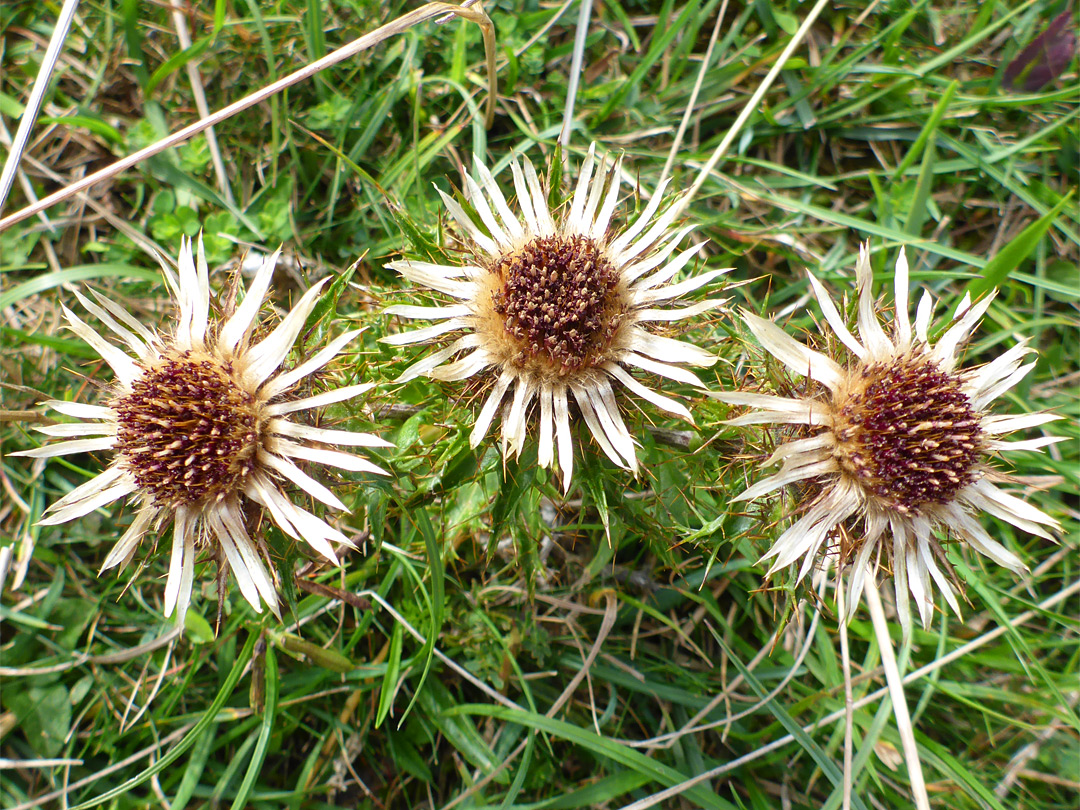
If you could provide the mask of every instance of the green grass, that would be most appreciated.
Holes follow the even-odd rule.
[[[132,511],[118,504],[62,527],[34,527],[45,506],[101,469],[107,457],[1,458],[0,544],[36,543],[22,587],[4,591],[0,619],[0,758],[74,760],[68,764],[17,763],[0,778],[0,805],[67,807],[622,807],[712,769],[718,774],[658,806],[840,808],[844,720],[800,731],[845,705],[840,649],[831,588],[815,625],[809,607],[792,616],[786,575],[766,589],[758,559],[778,533],[786,502],[733,506],[765,448],[761,432],[726,427],[728,408],[684,390],[696,427],[626,404],[644,473],[638,480],[611,466],[583,436],[569,496],[537,464],[534,434],[519,462],[502,465],[494,437],[470,450],[477,389],[421,382],[380,386],[362,405],[332,408],[326,418],[391,439],[397,447],[380,453],[392,480],[319,473],[353,509],[340,525],[370,539],[339,568],[311,565],[286,584],[286,627],[254,613],[231,586],[219,634],[213,565],[199,567],[188,631],[177,639],[161,612],[167,554],[142,552],[124,577],[96,573]],[[1063,809],[1077,804],[1077,597],[1037,607],[1076,583],[1080,257],[1076,64],[1042,92],[1014,93],[1001,85],[1005,66],[1064,6],[1063,2],[887,2],[842,4],[826,11],[683,217],[708,241],[707,267],[732,267],[733,302],[818,335],[805,268],[838,290],[849,289],[858,243],[869,238],[882,291],[900,245],[907,245],[914,281],[953,308],[964,293],[1001,289],[965,357],[969,366],[989,361],[1024,336],[1040,352],[1037,369],[997,406],[1003,413],[1050,409],[1066,417],[1051,427],[1069,442],[1009,457],[1026,499],[1065,522],[1059,546],[983,515],[982,523],[1032,569],[1020,578],[971,553],[949,548],[968,599],[962,622],[945,612],[901,650],[909,670],[930,666],[906,691],[934,807]],[[221,192],[202,136],[92,190],[96,208],[70,200],[35,218],[0,233],[0,408],[25,412],[47,398],[95,401],[109,374],[62,326],[58,302],[74,305],[66,283],[108,291],[151,325],[166,324],[171,312],[154,263],[135,237],[175,256],[181,235],[203,231],[217,286],[245,244],[286,250],[276,302],[286,307],[298,285],[359,263],[332,330],[367,327],[353,354],[333,367],[340,380],[391,380],[420,353],[377,343],[394,325],[379,309],[393,302],[419,301],[384,264],[396,256],[448,255],[454,230],[431,183],[450,192],[477,151],[506,179],[511,151],[548,166],[563,119],[577,9],[501,2],[487,8],[498,30],[500,99],[493,128],[483,128],[484,55],[478,28],[465,23],[423,24],[216,127],[234,204]],[[195,102],[169,11],[151,3],[82,3],[23,166],[39,197],[196,119]],[[654,189],[696,78],[720,2],[595,4],[570,145],[572,167],[593,141],[624,154],[642,189]],[[397,3],[248,2],[190,5],[186,15],[213,111],[413,7]],[[811,4],[779,0],[731,4],[674,171],[673,189],[688,188]],[[855,711],[854,807],[910,807],[908,780],[891,711],[877,698]],[[13,132],[57,11],[44,3],[4,4],[0,112]],[[685,337],[721,354],[707,385],[729,389],[751,372],[783,382],[732,316],[699,317]],[[855,700],[885,686],[866,610],[849,627]],[[0,424],[4,452],[37,445],[18,415]],[[267,542],[298,570],[306,558],[274,530]],[[938,669],[932,665],[969,642],[980,642]],[[5,215],[28,202],[17,183]],[[588,674],[561,700],[590,656]],[[1022,625],[989,635],[1030,610]],[[644,204],[629,196],[620,217]]]

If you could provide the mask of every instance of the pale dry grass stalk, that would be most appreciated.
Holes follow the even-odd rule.
[[[1032,773],[1025,768],[1056,735],[1064,730],[1067,723],[1055,717],[1050,719],[1049,723],[1045,729],[1039,733],[1037,739],[1022,748],[1010,759],[1003,778],[995,788],[994,793],[998,798],[1004,800],[1008,795],[1017,779],[1026,773]],[[1073,691],[1066,696],[1066,707],[1071,710],[1075,708],[1080,699],[1080,691]],[[1080,782],[1073,782],[1074,789],[1080,789]],[[1068,784],[1064,779],[1060,784]]]
[[[50,80],[80,0],[65,0],[61,10],[23,112],[22,116],[0,176],[0,210],[2,210],[8,196],[24,151],[49,85]]]
[[[911,719],[904,691],[902,674],[897,664],[889,631],[889,626],[881,601],[873,569],[867,568],[864,590],[880,652],[896,723],[908,768],[910,783],[917,810],[930,810],[929,799],[919,757]]]
[[[1080,592],[1080,580],[1076,580],[1057,593],[1039,603],[1036,608],[1020,614],[1011,620],[906,675],[901,679],[904,685],[913,683],[984,646],[1023,625]],[[794,734],[788,734],[762,746],[755,751],[699,774],[681,783],[624,806],[620,810],[646,810],[663,803],[704,782],[733,771],[795,741]],[[802,727],[802,731],[809,734],[843,718],[847,711],[846,706]],[[876,702],[889,693],[889,687],[884,687],[866,695],[853,703],[850,709],[857,710]]]
[[[721,141],[706,164],[702,167],[690,189],[673,204],[680,213],[687,207],[700,190],[712,172],[723,158],[743,127],[756,110],[758,105],[777,77],[790,57],[802,42],[812,25],[819,15],[829,4],[829,0],[817,0],[791,39],[750,98],[743,107],[738,116]]]
[[[717,42],[719,33],[726,14],[728,0],[723,0],[694,85],[662,171],[658,183],[662,183],[670,174],[674,163],[675,157],[682,144],[682,140],[693,114],[704,79],[711,63],[713,51]]]
[[[166,633],[143,644],[113,653],[98,655],[77,654],[69,661],[42,667],[0,667],[0,677],[31,677],[62,672],[87,664],[96,665],[110,665],[126,662],[170,644],[180,635],[180,630],[174,626]]]
[[[618,601],[613,590],[606,590],[604,594],[606,604],[600,629],[589,651],[584,658],[582,667],[578,670],[555,702],[546,713],[547,717],[552,717],[569,701],[577,687],[588,675],[605,640],[614,626],[617,615]],[[597,727],[597,734],[601,734]]]
[[[27,175],[20,167],[13,171],[27,200],[35,203],[38,198],[32,183]],[[7,148],[10,157],[13,151],[13,140],[4,122],[0,118],[0,144]],[[44,212],[38,212],[37,216],[47,229],[52,233],[57,233],[55,226]]]
[[[76,759],[58,758],[18,759],[0,758],[0,770],[30,768],[45,768],[69,766],[73,765],[80,766],[84,763],[82,759]]]
[[[235,206],[235,202],[214,128],[210,126],[204,132],[219,188],[226,202],[231,206]],[[185,66],[197,110],[201,118],[207,118],[210,113],[203,84],[196,60],[189,60]],[[185,50],[193,46],[183,9],[178,5],[172,5],[170,9],[175,27],[179,44]]]
[[[850,810],[853,778],[853,722],[854,716],[849,641],[846,620],[842,618],[838,627],[841,649],[842,668],[844,684],[845,722],[843,782],[842,810]],[[837,571],[837,585],[836,590],[837,612],[840,617],[846,617],[845,593],[840,573]]]
[[[159,673],[148,695],[133,717],[129,717],[130,712],[135,706],[135,702],[140,690],[140,687],[154,658],[148,657],[136,685],[132,690],[120,722],[119,734],[122,734],[137,723],[149,709],[160,690],[168,673],[171,657],[176,645],[176,638],[174,637],[166,648],[164,656],[159,668]]]
[[[135,165],[148,158],[183,142],[209,128],[328,68],[430,19],[452,14],[479,25],[483,33],[489,82],[486,117],[487,125],[493,120],[496,94],[495,47],[494,25],[481,6],[465,7],[442,2],[433,2],[405,14],[329,54],[241,99],[102,169],[89,175],[42,199],[0,220],[1,231]]]
[[[592,0],[581,0],[581,3],[573,47],[568,89],[564,111],[563,122],[558,141],[564,151],[563,157],[565,165],[569,168],[567,149],[569,145],[577,93],[582,69],[583,55],[586,42],[592,7]]]
[[[108,207],[89,194],[79,192],[74,196],[83,204],[89,207],[112,227],[127,237],[150,255],[169,253],[166,249],[123,218],[110,211]],[[67,179],[47,165],[30,155],[24,155],[23,162],[40,175],[59,183],[64,183]],[[43,210],[35,213],[51,232],[57,232],[56,227],[48,218]],[[28,192],[27,197],[36,203],[38,199],[24,172],[20,169],[18,173],[21,178],[26,178]],[[42,240],[41,245],[48,251],[52,250],[50,240]],[[2,143],[6,132],[0,121],[0,143]],[[61,269],[58,262],[49,261],[57,272]]]

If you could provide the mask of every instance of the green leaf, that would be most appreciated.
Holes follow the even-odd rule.
[[[162,282],[161,272],[119,263],[103,263],[101,264],[81,265],[43,274],[16,285],[0,294],[0,310],[29,296],[70,283],[103,277],[119,277],[152,282]]]
[[[129,58],[130,58],[129,67],[135,74],[141,86],[145,88],[148,80],[148,73],[146,65],[146,56],[142,47],[142,36],[139,18],[139,0],[121,0],[121,13],[125,39]]]
[[[794,36],[799,26],[800,21],[796,15],[785,12],[775,7],[771,11],[777,24],[784,32],[790,36]]]
[[[926,736],[916,733],[920,749],[927,753],[927,763],[939,768],[946,778],[958,785],[972,798],[977,799],[980,805],[988,810],[1004,810],[1018,806],[1014,804],[1004,805],[996,795],[983,784],[979,775],[973,773],[967,768],[945,748]]]
[[[168,153],[163,153],[147,159],[145,164],[152,174],[165,183],[179,189],[183,189],[216,207],[227,211],[261,241],[267,238],[262,228],[243,211],[223,198],[217,190],[186,173],[167,159]]]
[[[515,770],[514,778],[508,789],[500,806],[499,810],[505,810],[513,805],[521,791],[526,776],[529,772],[535,744],[536,734],[530,733],[527,739],[526,746],[523,752],[520,764]]]
[[[337,305],[341,295],[346,290],[358,264],[353,263],[346,270],[335,277],[320,297],[308,319],[308,324],[315,324],[311,338],[317,343],[321,343],[329,330],[337,319]]]
[[[213,27],[211,33],[195,42],[189,47],[175,54],[159,66],[150,77],[143,92],[149,97],[160,82],[192,60],[202,55],[214,42],[223,25],[226,5],[225,0],[215,0],[215,10]]]
[[[921,233],[927,217],[927,209],[930,202],[930,194],[934,179],[933,169],[936,156],[936,151],[932,142],[926,149],[909,211],[904,227],[905,232],[914,237],[918,237]]]
[[[959,85],[959,81],[955,80],[946,88],[926,123],[898,166],[893,173],[893,181],[897,182],[903,175],[906,170],[912,166],[928,143],[932,143],[933,138]]]
[[[664,55],[675,38],[683,31],[691,17],[697,11],[699,3],[693,1],[687,3],[677,18],[657,37],[653,38],[648,52],[635,67],[631,75],[609,99],[591,121],[591,125],[595,126],[606,120],[624,101],[628,93],[639,85],[658,60]],[[659,18],[664,19],[662,14]]]
[[[422,508],[415,510],[415,525],[424,539],[428,560],[428,568],[431,579],[431,621],[425,643],[420,654],[424,661],[424,667],[413,697],[399,721],[399,726],[405,721],[423,688],[433,660],[436,639],[440,636],[443,624],[445,601],[445,575],[439,542],[426,510]]]
[[[202,55],[214,41],[216,32],[212,34],[201,38],[189,47],[174,54],[154,70],[147,83],[145,89],[146,96],[150,96],[159,84],[173,73],[191,61]]]
[[[407,738],[406,734],[387,730],[386,735],[387,744],[395,765],[406,772],[427,783],[432,783],[434,779],[425,757],[419,752],[414,744]]]
[[[1030,254],[1049,229],[1058,215],[1072,197],[1074,192],[1070,190],[1050,211],[1028,226],[985,264],[981,278],[972,279],[967,285],[966,290],[973,300],[1000,286],[1008,277]]]
[[[85,810],[107,802],[116,797],[124,795],[171,766],[179,757],[196,743],[214,721],[218,713],[232,694],[242,674],[250,661],[259,632],[250,632],[244,646],[235,659],[231,669],[214,699],[190,731],[166,754],[140,773],[94,798],[73,807],[69,810]]]
[[[426,261],[437,263],[444,262],[446,258],[435,241],[434,241],[416,224],[407,210],[392,203],[387,203],[394,220],[411,246],[411,252]],[[361,176],[367,178],[367,173],[356,167]],[[372,179],[371,185],[376,185]]]
[[[239,810],[247,804],[248,798],[261,771],[266,756],[268,742],[273,729],[276,716],[279,690],[279,672],[273,647],[268,646],[265,653],[265,699],[263,715],[256,744],[244,778],[231,806],[233,810]]]
[[[314,61],[323,57],[326,53],[324,30],[326,23],[323,12],[324,5],[318,0],[307,0],[307,8],[304,17],[304,33],[309,51],[310,60]]]
[[[491,530],[488,551],[490,555],[517,516],[523,500],[530,494],[535,494],[533,485],[536,477],[537,465],[520,463],[521,459],[504,460],[498,467],[499,475],[499,484],[491,512]]]
[[[556,211],[564,202],[562,194],[563,166],[563,151],[561,143],[557,143],[552,155],[548,168],[548,200],[549,210]]]
[[[1080,734],[1080,715],[1073,709],[1041,662],[1039,654],[1032,650],[1025,641],[1023,635],[1013,626],[1007,613],[998,598],[982,580],[981,576],[970,569],[962,560],[954,559],[954,568],[979,595],[994,614],[1000,624],[1007,629],[1009,641],[1022,657],[1021,661],[1025,667],[1032,670],[1055,698],[1073,728]]]
[[[229,792],[238,772],[248,760],[250,754],[257,742],[258,732],[253,730],[246,738],[243,743],[234,751],[230,751],[230,755],[226,760],[226,767],[220,771],[220,776],[210,795],[208,804],[212,807],[220,807],[224,796]]]
[[[123,143],[124,137],[117,129],[106,122],[90,115],[73,115],[69,116],[41,116],[38,120],[38,125],[54,124],[73,129],[84,129],[109,141],[118,144]]]
[[[219,724],[215,723],[206,728],[192,749],[182,780],[170,802],[170,810],[183,810],[198,785],[206,763],[217,739],[216,732]]]
[[[298,659],[305,658],[316,665],[334,672],[344,673],[353,671],[357,665],[347,657],[333,649],[329,649],[305,640],[293,634],[270,631],[269,634],[274,643],[291,656]]]
[[[604,528],[604,536],[608,547],[612,548],[610,513],[605,488],[606,475],[602,466],[596,462],[596,456],[591,453],[588,458],[583,457],[579,469],[579,478],[583,487],[593,500],[593,504],[597,510]]]
[[[492,775],[500,762],[464,710],[470,707],[454,705],[451,694],[438,679],[432,679],[420,695],[420,705],[447,740],[467,761],[482,771],[486,775]],[[505,768],[492,778],[500,784],[509,784],[510,778]]]
[[[44,758],[56,757],[63,749],[70,729],[72,708],[67,688],[59,684],[44,687],[32,687],[24,692],[12,692],[8,698],[27,741],[34,752]]]
[[[573,810],[577,808],[589,808],[607,806],[623,794],[636,790],[651,781],[651,776],[635,771],[622,771],[597,779],[583,787],[560,796],[550,803],[544,805],[544,810]]]
[[[28,628],[40,630],[55,630],[60,629],[60,626],[0,604],[0,620],[6,621],[10,621]]]
[[[668,787],[679,785],[691,777],[619,743],[573,724],[536,713],[502,706],[471,704],[464,704],[447,711],[450,716],[465,715],[486,716],[519,724],[526,728],[540,730],[590,751],[599,757],[605,758],[632,769],[640,774]],[[702,807],[718,810],[736,810],[733,806],[704,785],[694,785],[680,794],[683,799],[691,800]]]
[[[380,691],[379,702],[375,724],[376,728],[380,728],[392,707],[397,690],[400,671],[403,637],[403,631],[401,623],[395,623],[391,635],[389,651],[386,663],[386,669]]]

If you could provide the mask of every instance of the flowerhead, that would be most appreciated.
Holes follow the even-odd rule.
[[[538,460],[542,467],[560,466],[565,490],[571,483],[573,463],[571,422],[580,417],[601,449],[617,466],[637,472],[636,445],[620,413],[615,382],[666,412],[693,421],[687,407],[641,382],[632,369],[700,387],[700,380],[684,366],[709,367],[716,357],[699,347],[658,333],[653,324],[669,324],[722,305],[723,300],[709,299],[677,310],[663,307],[727,272],[713,270],[672,282],[702,249],[703,244],[677,249],[693,226],[672,230],[676,208],[658,215],[666,183],[660,186],[635,222],[624,230],[611,227],[622,182],[621,161],[596,160],[594,146],[583,162],[568,210],[551,210],[550,194],[528,159],[510,164],[520,214],[515,214],[491,172],[477,158],[474,177],[465,176],[467,196],[479,219],[478,223],[454,199],[439,191],[449,212],[471,243],[472,263],[457,266],[402,260],[387,265],[410,281],[449,296],[454,302],[434,307],[395,305],[386,312],[405,318],[433,321],[433,325],[382,339],[391,345],[451,341],[406,369],[399,382],[422,376],[453,382],[484,374],[489,388],[469,439],[474,448],[482,441],[500,410],[503,457],[519,455],[531,420],[538,421]]]
[[[329,489],[298,467],[297,461],[328,464],[348,470],[383,474],[378,466],[331,446],[384,446],[388,443],[369,434],[319,428],[293,421],[289,415],[353,398],[372,387],[364,383],[297,398],[294,393],[304,378],[322,368],[360,333],[355,330],[342,335],[292,369],[284,370],[284,363],[328,279],[314,285],[273,330],[265,331],[257,318],[272,279],[279,251],[264,259],[241,302],[216,320],[211,317],[209,277],[201,242],[195,259],[190,240],[182,241],[176,276],[162,264],[180,313],[171,335],[151,332],[119,304],[91,290],[96,303],[76,291],[77,300],[127,347],[120,349],[64,306],[68,327],[91,346],[111,368],[116,378],[103,405],[53,401],[46,403],[59,413],[81,420],[38,428],[41,433],[69,440],[14,454],[39,458],[111,450],[113,460],[104,471],[49,506],[41,525],[62,524],[127,496],[138,506],[132,523],[107,556],[101,571],[128,564],[147,533],[154,537],[172,525],[172,548],[164,598],[165,613],[182,622],[191,598],[195,558],[201,553],[234,573],[244,598],[260,613],[264,603],[279,616],[277,590],[267,566],[266,544],[252,534],[246,501],[264,508],[281,530],[336,563],[333,543],[352,544],[342,533],[291,501],[282,488],[289,483],[330,507],[345,510],[345,506]]]
[[[762,346],[790,370],[818,384],[805,399],[751,393],[722,393],[717,398],[756,409],[731,421],[735,425],[768,424],[802,426],[803,436],[778,447],[765,466],[781,463],[779,472],[749,487],[738,499],[750,500],[795,483],[809,495],[798,520],[784,532],[762,559],[773,560],[769,576],[801,560],[799,579],[811,569],[823,547],[826,559],[850,570],[849,611],[857,609],[868,568],[885,563],[893,575],[898,616],[906,632],[910,632],[909,592],[926,627],[933,615],[933,584],[940,588],[950,606],[959,614],[957,597],[942,568],[951,575],[938,534],[948,535],[1014,572],[1025,568],[1021,560],[982,528],[978,515],[984,511],[1032,534],[1049,538],[1058,521],[998,486],[1006,477],[994,468],[992,457],[1009,451],[1037,449],[1058,440],[1050,437],[1008,442],[1003,435],[1056,420],[1055,414],[993,415],[989,405],[1023,379],[1036,363],[1023,361],[1032,352],[1023,341],[988,364],[963,370],[958,362],[961,349],[994,298],[992,293],[973,305],[966,297],[949,328],[933,343],[929,335],[935,302],[924,291],[912,323],[909,314],[908,262],[902,249],[895,267],[895,309],[889,332],[881,325],[873,292],[869,248],[863,245],[856,266],[858,301],[857,335],[850,330],[826,289],[812,274],[808,274],[823,315],[845,351],[841,357],[828,356],[799,343],[773,323],[746,311],[741,316]]]

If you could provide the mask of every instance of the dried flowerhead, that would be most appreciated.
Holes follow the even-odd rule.
[[[466,190],[483,228],[454,200],[443,194],[447,209],[474,244],[474,263],[461,267],[404,260],[388,265],[413,282],[451,296],[457,303],[439,307],[391,306],[386,312],[403,317],[436,321],[435,325],[384,338],[385,343],[396,345],[434,341],[449,333],[462,332],[452,343],[415,363],[399,378],[403,381],[422,375],[446,381],[463,380],[491,370],[490,389],[469,440],[474,447],[480,443],[501,408],[504,457],[520,454],[532,412],[539,420],[539,462],[544,468],[559,463],[565,489],[571,485],[573,458],[571,421],[578,413],[605,454],[621,468],[637,471],[636,445],[622,418],[612,381],[662,409],[692,421],[686,406],[652,390],[631,374],[631,368],[700,387],[698,378],[682,366],[710,366],[716,357],[699,347],[654,333],[649,324],[675,322],[723,305],[722,299],[708,299],[679,310],[657,307],[698,289],[727,271],[713,270],[670,283],[704,247],[698,244],[675,254],[679,244],[693,227],[670,231],[676,209],[658,215],[665,187],[658,188],[637,221],[621,232],[610,227],[621,185],[621,161],[600,163],[594,178],[594,149],[583,163],[569,210],[563,215],[549,211],[548,196],[529,160],[511,163],[521,219],[514,215],[489,170],[476,160],[477,180],[466,176]],[[514,396],[504,407],[504,401],[512,387]]]
[[[244,598],[259,612],[263,603],[278,614],[277,589],[268,568],[268,548],[248,530],[244,500],[263,506],[283,532],[336,562],[332,543],[351,544],[347,537],[289,499],[282,488],[287,481],[333,509],[346,507],[330,490],[299,468],[296,460],[331,465],[349,470],[383,474],[382,469],[358,456],[331,449],[335,446],[387,446],[386,442],[370,434],[318,428],[291,421],[288,415],[350,399],[372,387],[361,383],[298,399],[292,395],[298,383],[333,359],[359,332],[347,332],[293,369],[281,369],[327,281],[314,285],[276,327],[256,341],[257,317],[273,275],[279,253],[272,254],[261,265],[240,305],[217,322],[211,322],[209,276],[200,243],[197,261],[189,241],[182,242],[176,278],[166,266],[164,274],[179,304],[179,320],[172,334],[153,334],[118,303],[93,292],[96,303],[76,292],[79,302],[128,346],[134,357],[115,347],[68,309],[63,309],[71,329],[95,349],[116,375],[112,394],[102,406],[56,401],[46,403],[58,412],[84,421],[39,428],[47,435],[74,439],[15,454],[40,458],[111,449],[114,458],[106,470],[48,507],[43,525],[66,523],[130,494],[139,506],[131,525],[107,556],[102,570],[126,565],[148,533],[155,538],[172,524],[172,552],[164,602],[165,613],[182,622],[191,597],[195,557],[201,553],[234,572]]]
[[[924,293],[912,327],[908,311],[908,264],[902,250],[895,269],[895,313],[890,337],[878,322],[868,247],[863,245],[856,267],[858,295],[858,338],[850,331],[826,290],[812,274],[809,278],[829,326],[850,355],[835,359],[795,341],[774,324],[751,313],[742,314],[747,326],[764,347],[795,373],[804,375],[820,386],[809,397],[797,399],[753,393],[727,392],[716,395],[720,400],[757,409],[731,421],[738,425],[768,423],[806,426],[807,435],[779,446],[766,465],[782,462],[780,471],[748,488],[738,499],[751,500],[790,484],[799,484],[808,494],[801,517],[780,536],[763,559],[773,559],[770,575],[801,559],[800,579],[812,568],[823,548],[825,560],[850,570],[849,610],[856,610],[869,567],[883,565],[893,574],[898,612],[905,631],[910,631],[909,591],[926,627],[933,612],[932,581],[959,614],[959,603],[944,572],[950,570],[936,532],[948,533],[1011,571],[1023,570],[1023,562],[982,527],[975,514],[983,510],[1024,530],[1048,538],[1058,521],[996,485],[1005,479],[992,465],[992,456],[1007,450],[1037,449],[1057,440],[1051,437],[1009,442],[999,436],[1057,419],[1050,413],[995,417],[987,407],[1027,375],[1035,364],[1022,362],[1031,351],[1022,342],[985,366],[960,370],[958,352],[994,298],[991,294],[972,306],[965,301],[955,323],[933,344],[929,336],[934,301]]]

